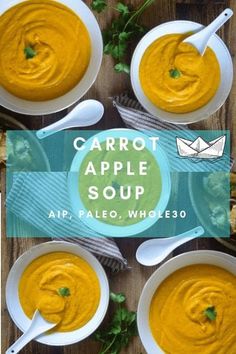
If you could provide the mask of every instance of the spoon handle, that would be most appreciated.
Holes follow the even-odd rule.
[[[35,338],[35,336],[34,332],[30,331],[26,331],[11,347],[9,347],[5,354],[16,354],[26,345],[33,339]]]
[[[179,235],[167,238],[163,238],[151,239],[142,243],[138,248],[136,252],[136,258],[139,263],[146,266],[151,266],[159,264],[163,260],[177,247],[187,242],[204,234],[204,230],[202,226],[198,226]]]
[[[104,107],[101,102],[91,99],[80,102],[71,112],[69,112],[66,116],[60,120],[36,132],[37,139],[42,139],[62,130],[75,127],[84,127],[93,125],[97,123],[102,117],[104,113]]]
[[[74,126],[69,126],[65,123],[67,123],[67,115],[66,117],[44,128],[37,131],[36,134],[36,135],[38,139],[42,139],[52,135],[55,134],[55,133],[67,128],[71,128]]]
[[[51,323],[44,319],[40,314],[39,310],[36,310],[34,314],[31,322],[30,325],[26,331],[13,345],[9,347],[5,354],[16,354],[27,344],[33,339],[35,338],[56,326],[56,323]]]
[[[204,230],[202,226],[197,226],[199,227],[194,228],[191,230],[189,230],[179,235],[172,237],[173,242],[178,240],[185,239],[185,240],[189,238],[190,239],[196,238],[204,234],[205,231]],[[185,242],[187,242],[186,240]]]
[[[228,21],[231,16],[233,15],[233,11],[229,8],[226,8],[218,17],[201,31],[202,35],[205,31],[205,35],[206,37],[210,36],[209,37],[219,29],[224,23]]]

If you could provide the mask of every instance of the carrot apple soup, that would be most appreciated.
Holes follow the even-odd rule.
[[[31,319],[37,308],[43,317],[49,321],[58,324],[55,328],[55,331],[60,331],[65,332],[75,330],[85,325],[94,315],[98,307],[100,299],[100,288],[99,281],[95,272],[89,264],[81,258],[73,254],[64,252],[56,252],[41,256],[33,261],[25,270],[20,280],[19,287],[19,297],[21,305],[26,315]]]
[[[65,94],[77,85],[84,75],[90,62],[91,46],[89,34],[83,22],[75,13],[65,6],[55,1],[47,0],[32,0],[25,1],[11,8],[0,16],[0,84],[8,91],[16,96],[27,100],[36,101],[44,101],[56,98]]]
[[[197,354],[236,354],[236,277],[229,272],[221,268],[211,265],[198,264],[186,267],[176,271],[161,283],[154,295],[151,304],[149,317],[151,330],[154,338],[165,353],[172,354],[182,354],[186,353]]]
[[[221,77],[219,64],[216,56],[212,49],[208,47],[202,57],[197,50],[192,45],[181,42],[190,34],[169,34],[161,37],[152,43],[145,52],[141,61],[139,71],[141,85],[145,94],[150,101],[159,108],[172,113],[184,113],[191,112],[200,108],[209,102],[215,94],[219,86]]]

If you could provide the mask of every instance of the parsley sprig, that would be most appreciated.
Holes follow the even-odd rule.
[[[104,54],[111,55],[116,62],[114,66],[115,71],[119,73],[122,72],[129,74],[130,68],[125,59],[128,52],[129,43],[133,40],[138,38],[145,34],[147,30],[145,26],[141,25],[139,22],[140,17],[142,14],[155,0],[146,0],[136,9],[131,8],[131,6],[127,5],[122,2],[118,2],[114,8],[118,14],[116,18],[112,20],[112,22],[103,32],[104,50]],[[108,1],[104,0],[93,0],[91,4],[92,9],[99,13],[108,7]]]
[[[29,46],[28,46],[24,48],[24,52],[26,60],[27,59],[31,59],[35,57],[37,53],[34,49],[33,47]]]
[[[91,6],[93,10],[98,12],[99,13],[103,11],[107,6],[107,0],[93,0],[91,4]]]
[[[216,320],[217,314],[216,309],[215,311],[215,306],[211,306],[209,307],[204,311],[204,315],[211,321],[212,321]]]
[[[120,293],[116,294],[111,292],[110,294],[110,298],[113,303],[115,303],[116,307],[113,317],[110,323],[106,329],[98,330],[95,334],[95,340],[101,343],[99,354],[119,354],[123,348],[127,347],[130,341],[133,337],[137,335],[136,313],[127,309],[124,305],[126,298],[124,294]]]
[[[66,297],[70,296],[70,289],[66,287],[63,287],[58,289],[58,294],[63,297]]]
[[[170,77],[176,79],[180,78],[181,74],[181,72],[176,68],[172,69],[170,69],[169,72]]]

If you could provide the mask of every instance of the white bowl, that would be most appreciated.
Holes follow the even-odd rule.
[[[198,31],[204,27],[201,24],[190,21],[171,21],[158,26],[150,31],[141,39],[134,52],[131,64],[131,83],[136,96],[142,106],[150,113],[161,120],[177,124],[186,124],[196,122],[205,119],[217,111],[225,102],[231,90],[233,79],[233,66],[230,54],[224,42],[215,34],[210,38],[208,45],[216,54],[220,66],[221,76],[221,83],[214,97],[204,106],[192,112],[181,114],[167,112],[154,105],[146,96],[142,88],[139,77],[139,69],[141,60],[147,48],[157,39],[163,35],[177,33],[185,33],[191,31]]]
[[[88,31],[90,36],[92,52],[89,65],[85,74],[79,83],[70,91],[64,95],[55,99],[39,102],[28,101],[17,97],[13,95],[0,86],[0,104],[8,109],[19,113],[31,115],[43,115],[57,112],[65,109],[77,101],[87,92],[94,82],[98,74],[101,65],[103,53],[103,42],[100,28],[95,17],[89,8],[80,0],[55,0],[58,2],[65,5],[77,14],[81,19],[85,25]],[[6,11],[12,7],[26,0],[5,0],[0,2],[0,16]]]
[[[101,323],[107,311],[109,300],[109,287],[107,278],[104,269],[95,257],[90,253],[78,245],[72,243],[61,241],[54,241],[43,243],[33,247],[19,257],[12,267],[7,279],[6,290],[6,301],[8,310],[12,319],[18,328],[24,333],[30,325],[31,321],[25,314],[20,304],[18,292],[18,287],[22,274],[27,266],[35,259],[45,254],[53,252],[69,252],[81,257],[88,262],[95,272],[99,280],[101,293],[99,306],[96,312],[90,321],[82,327],[76,330],[68,332],[57,332],[49,334],[45,334],[41,335],[35,339],[38,342],[49,345],[60,346],[72,344],[80,341],[86,338],[94,332]]]
[[[139,301],[137,313],[137,321],[139,334],[142,342],[148,354],[164,354],[163,350],[158,345],[154,338],[153,338],[149,324],[149,313],[151,302],[155,292],[161,283],[170,275],[177,270],[184,267],[195,264],[211,264],[222,268],[236,275],[236,258],[227,254],[221,252],[205,250],[207,251],[194,251],[182,254],[173,258],[156,270],[147,282],[143,290]]]
[[[88,139],[84,144],[85,149],[77,152],[72,162],[70,172],[68,175],[68,187],[72,208],[75,214],[78,215],[79,210],[86,210],[81,199],[78,186],[78,179],[80,167],[89,150],[91,143],[95,136],[98,138],[100,143],[104,141],[108,137],[120,138],[121,137],[126,137],[131,141],[138,137],[144,138],[147,142],[146,147],[155,158],[160,168],[162,183],[162,189],[160,197],[154,210],[160,214],[164,212],[169,200],[171,189],[171,185],[170,170],[167,158],[163,150],[158,146],[157,150],[153,153],[151,141],[147,141],[147,135],[135,130],[129,129],[113,129],[101,132]],[[132,236],[140,233],[152,226],[158,220],[158,216],[154,218],[145,218],[135,224],[126,226],[118,226],[105,223],[95,218],[83,218],[82,220],[87,226],[101,234],[108,236],[119,237]]]

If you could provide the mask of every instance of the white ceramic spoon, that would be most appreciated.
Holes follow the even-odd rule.
[[[201,55],[203,55],[206,49],[207,45],[207,44],[210,38],[224,23],[228,21],[231,16],[233,15],[233,11],[231,9],[227,8],[211,23],[207,26],[198,32],[186,38],[183,42],[188,43],[192,45],[198,50]]]
[[[5,354],[14,354],[18,353],[21,349],[33,339],[51,329],[56,326],[56,323],[51,323],[47,321],[41,316],[39,311],[37,309],[32,319],[32,321],[27,331],[10,347],[8,349]]]
[[[84,127],[93,125],[97,123],[102,117],[104,113],[104,107],[100,101],[92,100],[86,100],[80,103],[68,114],[64,118],[36,132],[36,136],[40,139],[42,139],[62,130],[74,127]]]
[[[177,236],[166,238],[153,239],[146,241],[139,246],[136,252],[136,258],[139,263],[146,266],[153,266],[158,264],[164,260],[174,249],[183,244],[187,242],[204,234],[204,229],[200,226],[195,228],[181,234]]]

